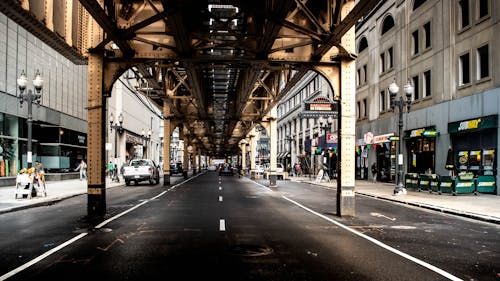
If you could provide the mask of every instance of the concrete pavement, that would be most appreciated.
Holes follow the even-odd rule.
[[[443,194],[439,195],[425,191],[420,192],[409,190],[406,195],[393,195],[394,184],[377,182],[377,183],[361,180],[357,180],[355,190],[356,194],[415,206],[489,222],[500,224],[500,196],[487,194],[481,194],[477,195],[469,194],[462,194],[455,196],[448,194]],[[46,183],[47,191],[47,197],[42,197],[38,196],[31,199],[15,199],[15,186],[5,187],[0,187],[0,214],[36,206],[47,205],[74,196],[87,193],[87,182],[78,180],[51,181]],[[336,188],[336,180],[327,181],[316,182],[314,178],[304,177],[289,177],[290,180],[300,182],[319,185],[328,188]],[[120,183],[113,182],[108,178],[106,178],[106,188],[124,185],[123,179]]]
[[[356,180],[355,193],[357,194],[400,203],[438,211],[484,221],[500,224],[500,196],[489,194],[460,194],[456,196],[449,194],[444,194],[430,193],[426,190],[421,192],[410,190],[404,195],[393,195],[394,187],[393,183],[372,182],[364,180]],[[319,185],[329,188],[336,188],[337,184],[335,180],[328,182],[324,180],[320,182],[316,182],[314,178],[304,177],[290,177],[290,180],[300,182]]]

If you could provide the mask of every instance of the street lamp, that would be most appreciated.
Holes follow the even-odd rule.
[[[321,116],[319,119],[319,128],[324,131],[325,146],[328,140],[327,136],[327,132],[331,130],[332,121],[331,117],[328,117],[328,119],[325,119],[325,118]],[[330,177],[331,175],[331,169],[330,165],[331,157],[328,157],[328,163],[327,167],[329,175]],[[323,154],[324,156],[324,151]]]
[[[122,128],[123,120],[124,118],[122,113],[120,113],[118,117],[117,115],[117,119],[116,121],[112,112],[109,119],[110,125],[110,130],[112,133],[113,129],[115,130],[114,147],[114,160],[117,165],[117,143],[118,133],[121,134],[123,133],[123,126]],[[116,170],[113,177],[113,181],[119,182],[118,172]]]
[[[24,91],[27,87],[28,79],[23,69],[21,74],[17,80],[18,87],[20,91],[20,95],[18,97],[21,108],[25,100],[28,104],[28,115],[27,122],[28,132],[27,155],[27,164],[28,168],[32,167],[32,112],[32,103],[36,101],[38,105],[40,105],[41,91],[43,87],[43,80],[38,69],[35,74],[35,78],[32,82],[35,90],[34,94],[30,88],[25,95]]]
[[[145,155],[147,158],[147,149],[149,145],[148,143],[151,138],[152,132],[152,130],[150,129],[146,132],[143,128],[141,131],[141,135],[146,142],[146,155]]]
[[[390,106],[392,111],[394,111],[395,107],[398,107],[399,112],[398,127],[398,132],[399,140],[397,146],[397,158],[396,173],[397,177],[396,184],[394,191],[395,195],[402,193],[402,194],[406,193],[403,182],[403,157],[401,153],[402,134],[403,124],[403,114],[405,107],[408,113],[411,107],[412,100],[411,100],[414,89],[414,86],[412,85],[410,79],[404,87],[404,91],[406,95],[406,101],[401,95],[397,101],[396,96],[399,90],[399,87],[394,80],[389,86],[390,98]]]

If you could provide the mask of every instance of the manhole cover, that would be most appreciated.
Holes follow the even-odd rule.
[[[267,246],[257,245],[252,245],[247,244],[243,245],[239,245],[233,246],[230,250],[230,251],[233,255],[248,256],[254,257],[259,256],[269,255],[269,254],[273,253],[273,249]]]

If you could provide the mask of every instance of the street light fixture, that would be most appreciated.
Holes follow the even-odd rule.
[[[35,74],[35,78],[32,82],[35,90],[34,94],[30,88],[25,95],[24,92],[28,83],[28,79],[23,69],[21,74],[17,80],[18,87],[20,91],[20,95],[18,97],[21,108],[25,100],[28,104],[28,115],[27,122],[28,132],[27,155],[27,164],[28,168],[32,167],[32,112],[32,103],[36,101],[38,105],[40,105],[41,91],[43,87],[43,80],[38,69],[37,69]]]
[[[109,119],[110,125],[110,130],[112,133],[113,129],[115,130],[114,147],[114,158],[115,164],[119,164],[117,162],[117,145],[118,133],[121,134],[123,133],[123,129],[122,125],[124,120],[123,114],[121,113],[117,116],[117,120],[116,121],[112,112]],[[119,182],[118,172],[116,170],[115,172],[112,180],[118,182]]]
[[[399,87],[394,80],[389,86],[390,98],[390,106],[392,111],[394,111],[395,107],[398,107],[399,112],[398,127],[398,132],[399,140],[397,146],[397,155],[396,176],[397,174],[396,185],[394,191],[394,195],[401,194],[405,194],[406,190],[403,183],[403,157],[401,153],[402,134],[403,124],[403,114],[405,107],[407,112],[409,112],[411,107],[412,99],[412,95],[414,90],[414,86],[412,85],[410,80],[408,80],[407,84],[404,85],[404,91],[406,95],[406,101],[401,95],[397,101],[396,96],[399,90]]]
[[[333,122],[330,116],[328,119],[325,119],[323,116],[319,117],[319,128],[324,131],[325,146],[328,140],[327,137],[328,131],[332,130],[331,129],[331,126]],[[329,175],[331,175],[331,171],[330,162],[331,160],[329,156],[328,161],[327,170]]]
[[[146,132],[143,128],[141,131],[141,135],[146,142],[146,147],[150,146],[148,144],[148,143],[151,138],[152,132],[152,130],[150,129]],[[147,157],[147,152],[145,156]]]

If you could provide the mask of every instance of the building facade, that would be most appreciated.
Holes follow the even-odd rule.
[[[278,162],[282,163],[284,167],[287,171],[291,171],[295,164],[299,164],[303,174],[316,174],[319,169],[326,167],[332,176],[332,172],[335,168],[336,140],[330,142],[327,138],[328,135],[336,135],[337,127],[337,119],[325,118],[322,123],[320,118],[303,118],[302,114],[305,109],[305,103],[316,100],[326,100],[333,101],[334,97],[333,91],[327,80],[318,73],[314,71],[309,71],[289,92],[279,103],[277,108],[278,116]]]
[[[397,142],[391,137],[398,134],[399,118],[398,109],[391,110],[390,84],[394,82],[401,88],[396,97],[405,96],[404,85],[410,83],[414,90],[409,98],[411,106],[409,111],[403,110],[403,131],[399,141],[402,147],[404,173],[448,175],[469,172],[477,176],[486,175],[493,176],[498,184],[498,149],[500,141],[498,133],[498,117],[500,105],[500,56],[494,52],[500,45],[500,2],[491,0],[394,0],[382,2],[356,25],[357,61],[357,119],[356,136],[357,178],[372,179],[372,174],[368,168],[374,164],[378,169],[378,179],[385,181],[395,181]],[[452,151],[454,168],[450,171],[445,168],[448,150]],[[498,188],[493,192],[498,194]]]
[[[0,12],[0,178],[15,177],[20,169],[27,166],[27,126],[26,122],[28,113],[26,101],[21,108],[18,97],[20,93],[16,81],[24,69],[28,80],[27,90],[34,90],[31,80],[35,79],[35,73],[38,69],[44,81],[41,95],[40,104],[33,104],[33,137],[33,154],[32,161],[40,160],[48,172],[65,172],[73,170],[81,159],[85,158],[87,147],[87,112],[85,108],[87,101],[87,66],[73,63]]]

